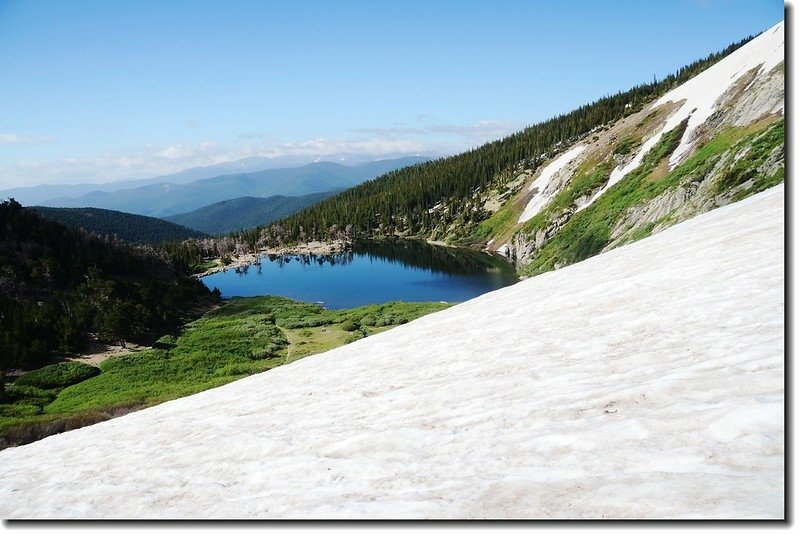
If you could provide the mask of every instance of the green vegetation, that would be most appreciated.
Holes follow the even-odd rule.
[[[114,415],[195,393],[320,352],[330,349],[448,307],[445,303],[409,303],[397,302],[340,310],[326,310],[317,305],[276,297],[235,298],[190,324],[178,336],[164,336],[158,340],[158,349],[150,349],[108,359],[97,368],[72,362],[59,363],[21,376],[8,390],[6,402],[0,405],[0,446],[32,441],[52,433],[102,420]]]
[[[642,164],[583,211],[575,213],[563,227],[540,249],[527,269],[528,273],[537,273],[550,270],[559,265],[565,265],[577,262],[600,252],[610,240],[611,230],[627,208],[641,203],[646,199],[653,198],[667,187],[666,183],[650,182],[646,180],[662,159],[669,157],[678,145],[686,127],[686,120],[676,128],[662,135],[659,141],[644,157]],[[531,225],[523,228],[521,232],[529,232],[542,223],[534,222],[535,218],[530,221]]]
[[[151,244],[205,237],[204,233],[175,223],[156,218],[116,211],[96,208],[56,208],[35,206],[30,208],[49,220],[58,222],[75,229],[83,229],[88,232],[99,235],[115,236],[130,243],[139,244],[147,243]]]
[[[4,397],[4,376],[11,369],[29,370],[51,363],[59,355],[79,352],[87,346],[92,332],[100,341],[149,343],[165,333],[175,330],[190,318],[199,316],[204,308],[208,308],[218,294],[211,292],[199,281],[178,270],[153,249],[132,246],[123,242],[73,229],[51,221],[11,200],[0,203],[0,228],[3,238],[0,242],[0,403]]]
[[[783,180],[783,169],[779,168],[770,177],[759,174],[757,169],[775,149],[784,143],[784,120],[780,119],[766,124],[762,123],[740,128],[730,128],[722,131],[702,146],[686,161],[671,171],[662,172],[664,162],[676,148],[685,129],[685,122],[663,136],[644,158],[642,164],[583,211],[576,213],[547,241],[524,270],[528,274],[535,274],[580,261],[600,252],[611,240],[611,232],[630,207],[640,206],[669,190],[703,181],[724,155],[740,154],[747,148],[747,152],[737,160],[731,157],[715,185],[717,193],[727,192],[751,179],[754,184],[748,189],[734,194],[734,199],[760,191]],[[648,236],[657,225],[651,224],[642,226],[628,236],[627,242]],[[534,218],[520,232],[531,233],[550,220],[544,215],[541,222]],[[549,205],[544,212],[552,213]]]
[[[63,362],[46,366],[42,368],[23,374],[15,381],[14,385],[18,387],[23,386],[29,386],[44,390],[62,388],[73,385],[88,379],[100,373],[100,371],[97,367],[82,363],[76,362]]]
[[[246,252],[312,240],[372,238],[398,236],[438,240],[458,245],[476,246],[476,236],[487,236],[486,231],[504,226],[501,220],[479,226],[493,215],[483,208],[482,196],[491,191],[503,191],[520,170],[534,170],[564,147],[597,129],[603,128],[642,109],[644,105],[693,77],[751,40],[749,37],[701,60],[696,61],[659,81],[639,85],[627,91],[601,98],[594,102],[525,129],[505,138],[457,155],[417,164],[384,174],[338,194],[268,226],[254,228],[205,244],[187,242],[173,246],[169,251],[171,258],[180,258],[183,265],[198,266],[208,257],[218,258],[237,247]],[[510,218],[508,212],[501,217]]]
[[[614,150],[614,154],[621,155],[626,155],[630,154],[637,145],[637,141],[634,137],[630,136],[626,136],[615,146]]]
[[[648,102],[694,76],[749,40],[746,39],[704,59],[690,65],[658,82],[643,84],[630,90],[606,97],[502,139],[458,155],[412,166],[392,172],[341,193],[271,226],[243,233],[242,239],[247,242],[261,238],[269,242],[280,236],[283,240],[301,240],[301,234],[317,239],[329,239],[331,226],[344,227],[350,224],[359,236],[392,235],[451,238],[443,234],[444,229],[462,230],[479,224],[490,217],[476,202],[476,193],[498,186],[498,176],[507,180],[514,176],[513,169],[537,167],[552,155],[559,144],[567,145],[596,128],[613,122],[638,111]]]
[[[629,242],[633,242],[651,236],[652,232],[656,225],[654,221],[641,226],[634,231],[630,236]]]
[[[784,143],[785,137],[785,130],[784,121],[780,120],[776,125],[754,139],[745,154],[737,160],[735,164],[726,171],[716,184],[717,192],[721,193],[740,185],[753,177],[753,170],[766,160],[766,159],[774,149]],[[751,193],[755,193],[779,182],[784,175],[781,171],[780,178],[776,183],[777,176],[761,177],[759,182]]]
[[[531,235],[540,230],[545,230],[555,216],[572,207],[579,198],[586,196],[603,186],[608,180],[614,165],[612,160],[607,160],[599,164],[591,159],[580,166],[574,178],[561,190],[555,196],[542,210],[523,225],[521,232]]]
[[[242,197],[223,201],[206,206],[190,212],[165,217],[166,220],[211,235],[220,235],[268,224],[288,216],[325,199],[339,191],[334,190],[295,197],[279,195],[264,198],[252,197]]]
[[[513,228],[518,218],[518,212],[514,206],[514,199],[512,198],[505,202],[500,209],[493,213],[489,218],[482,221],[477,225],[470,241],[476,243],[483,242],[491,236],[496,236],[499,242],[503,241],[501,237],[508,231]]]

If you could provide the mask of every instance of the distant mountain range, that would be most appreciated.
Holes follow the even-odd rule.
[[[175,223],[156,218],[97,208],[58,208],[35,206],[30,208],[46,219],[60,223],[75,229],[81,228],[96,234],[115,235],[130,243],[159,243],[167,241],[180,241],[191,238],[200,238],[205,237],[204,233]]]
[[[219,235],[250,228],[260,225],[266,225],[297,212],[306,207],[321,201],[339,191],[334,190],[295,197],[278,195],[265,198],[251,197],[242,197],[223,201],[206,206],[190,212],[166,217],[165,220],[211,235]]]
[[[367,162],[352,166],[346,166],[331,162],[317,162],[299,167],[275,169],[225,175],[179,184],[165,182],[115,191],[94,191],[78,197],[62,197],[49,199],[38,204],[54,207],[88,207],[103,208],[156,217],[164,217],[184,213],[218,202],[240,197],[265,197],[277,195],[300,196],[321,192],[348,188],[393,170],[426,161],[425,157],[412,156],[400,158]]]
[[[169,174],[148,178],[136,178],[104,183],[52,184],[12,188],[0,191],[0,199],[14,198],[18,202],[24,205],[53,205],[50,200],[63,198],[73,198],[100,191],[109,192],[136,188],[156,184],[185,184],[198,180],[239,173],[250,173],[264,170],[297,167],[324,160],[338,163],[342,165],[352,166],[373,161],[408,157],[408,154],[368,154],[339,153],[323,156],[282,156],[269,158],[265,157],[252,157],[201,167],[192,168]],[[424,155],[424,159],[438,156],[432,153]]]

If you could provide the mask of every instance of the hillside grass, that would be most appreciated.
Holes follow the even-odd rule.
[[[488,218],[477,224],[474,231],[467,241],[474,243],[485,243],[490,237],[494,238],[498,245],[501,244],[512,236],[519,216],[521,212],[517,205],[516,196],[512,196],[495,212]]]
[[[583,260],[600,252],[611,240],[611,231],[629,208],[642,205],[669,190],[682,186],[689,186],[704,180],[727,151],[740,156],[721,172],[715,184],[717,195],[752,181],[751,187],[734,193],[733,200],[761,191],[784,180],[784,172],[782,167],[769,176],[762,176],[756,170],[777,147],[785,142],[784,121],[773,119],[744,127],[724,129],[704,144],[686,161],[672,170],[665,172],[664,161],[674,152],[686,127],[685,122],[663,135],[657,144],[647,153],[641,165],[584,210],[573,215],[566,224],[555,233],[536,254],[530,264],[521,269],[522,274],[533,275]],[[632,234],[627,241],[633,241],[649,236],[655,225],[646,226]],[[533,218],[523,230],[530,233],[543,223]],[[553,212],[548,205],[547,212]]]
[[[594,158],[585,162],[576,170],[575,177],[561,190],[556,194],[544,208],[521,227],[520,231],[525,234],[532,235],[541,230],[545,230],[550,224],[554,217],[574,206],[577,200],[590,194],[604,185],[608,180],[614,165],[612,160],[604,160],[598,163]]]
[[[53,433],[103,420],[109,417],[199,392],[318,353],[405,323],[426,314],[448,308],[446,303],[416,303],[394,302],[342,310],[325,310],[321,306],[278,297],[235,298],[190,324],[179,335],[162,337],[153,349],[110,358],[88,372],[85,364],[64,363],[21,376],[22,383],[9,386],[9,403],[0,404],[0,446],[28,442]]]

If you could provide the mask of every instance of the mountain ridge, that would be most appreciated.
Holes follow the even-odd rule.
[[[139,244],[149,243],[153,244],[169,241],[179,241],[189,239],[197,239],[207,237],[206,233],[172,222],[161,219],[118,211],[96,208],[58,208],[38,206],[27,207],[50,220],[56,221],[72,228],[81,229],[94,234],[116,236],[130,243]]]
[[[164,217],[165,220],[190,228],[209,235],[220,235],[271,223],[336,194],[340,190],[334,190],[301,196],[290,196],[278,195],[267,197],[240,197],[222,201],[205,206],[192,211]]]
[[[207,166],[195,167],[163,175],[141,178],[129,178],[109,182],[54,184],[43,184],[32,186],[21,186],[0,190],[0,199],[13,198],[24,205],[33,205],[59,198],[74,198],[98,191],[109,192],[155,184],[183,184],[197,180],[244,172],[252,172],[272,169],[297,167],[320,161],[332,161],[348,166],[366,162],[407,157],[412,155],[402,153],[377,155],[373,154],[339,153],[315,157],[315,156],[250,157]],[[420,156],[426,158],[436,158],[436,154],[426,153]]]
[[[41,203],[46,206],[65,207],[97,207],[156,217],[164,217],[197,209],[212,203],[244,196],[265,196],[278,195],[297,196],[348,187],[375,177],[387,171],[425,161],[424,157],[407,157],[395,159],[368,162],[349,167],[332,162],[316,162],[293,168],[269,169],[256,172],[229,174],[198,180],[185,184],[153,184],[133,189],[110,192],[93,192],[77,198],[57,198]]]

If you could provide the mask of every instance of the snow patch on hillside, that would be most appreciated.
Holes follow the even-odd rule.
[[[592,204],[597,198],[639,166],[646,155],[658,142],[663,134],[670,131],[688,118],[687,127],[679,144],[669,160],[670,169],[674,168],[688,152],[693,145],[695,129],[707,121],[716,110],[716,105],[723,95],[734,86],[739,79],[751,70],[758,68],[757,77],[764,75],[784,60],[784,22],[782,21],[693,78],[659,98],[649,109],[655,109],[670,102],[684,102],[667,120],[663,128],[645,141],[636,155],[628,164],[613,169],[608,183],[587,202],[578,208],[578,212]],[[771,112],[783,112],[783,104],[775,107]]]
[[[579,145],[566,152],[553,161],[544,168],[538,178],[533,181],[529,188],[529,191],[534,191],[534,195],[519,218],[518,223],[523,223],[534,217],[546,204],[558,190],[549,188],[549,187],[554,176],[586,149],[585,145]]]
[[[567,267],[532,278],[372,337],[212,390],[0,453],[0,518],[782,518],[784,514],[784,186],[780,186],[677,225],[651,237]]]
[[[716,103],[736,82],[739,78],[751,70],[759,68],[757,76],[764,75],[784,60],[784,22],[782,21],[728,56],[685,83],[661,97],[653,106],[654,108],[666,103],[684,101],[683,105],[668,119],[662,132],[669,132],[685,119],[689,119],[687,127],[679,145],[670,158],[670,168],[674,167],[682,158],[692,145],[694,130],[708,119],[716,110]]]

